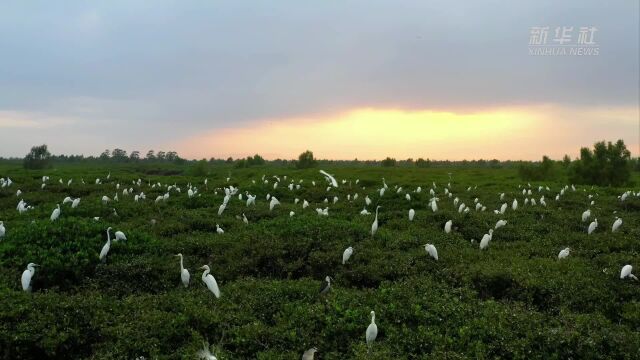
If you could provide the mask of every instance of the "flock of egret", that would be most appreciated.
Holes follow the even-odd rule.
[[[214,189],[215,195],[220,190],[224,191],[223,203],[218,206],[217,216],[222,217],[232,198],[236,196],[247,207],[256,206],[257,194],[240,193],[238,188],[231,185]],[[446,185],[441,195],[452,200],[453,207],[458,213],[465,214],[471,211],[484,212],[488,208],[481,203],[479,198],[475,198],[473,207],[468,206],[452,193],[450,184]],[[201,279],[208,290],[218,299],[221,295],[220,288],[208,265],[200,267],[202,271]],[[479,241],[479,249],[484,250],[488,248],[495,232],[509,224],[505,219],[499,219],[493,228],[489,228]],[[547,206],[545,196],[541,196],[537,202],[530,186],[522,190],[524,206]],[[366,344],[370,349],[377,336],[378,330],[375,320],[375,311],[370,311],[371,321],[365,332]],[[21,283],[24,291],[31,291],[31,282],[35,274],[36,264],[30,262],[22,274]],[[180,279],[183,286],[187,288],[190,284],[190,274],[188,269],[184,267],[184,256],[180,253],[175,255],[180,261]],[[439,199],[437,186],[434,182],[429,190],[430,197],[428,205],[432,212],[437,212]],[[107,240],[100,251],[99,260],[105,262],[109,253],[112,241],[111,236],[112,227],[107,227]],[[180,187],[174,185],[164,185],[166,193],[157,197],[154,203],[165,202],[171,197],[170,192],[182,193]],[[383,206],[375,205],[375,216],[371,225],[370,236],[374,238],[379,229],[379,213]],[[323,170],[319,170],[328,184],[327,192],[334,188],[338,188],[339,184],[335,177]],[[620,271],[620,279],[638,279],[632,272],[632,265],[626,263]],[[502,203],[499,209],[493,210],[496,215],[504,215],[509,207],[505,193],[500,193],[499,198]],[[327,295],[331,289],[332,278],[327,275],[321,284],[319,295]],[[428,256],[438,261],[438,251],[433,244],[427,243],[423,246]],[[354,252],[354,248],[350,245],[342,252],[342,265],[347,264]],[[198,354],[202,359],[216,359],[206,343]],[[267,194],[269,212],[273,210],[282,203],[274,196]],[[366,216],[371,214],[367,209],[373,202],[369,195],[365,195],[363,208],[359,215]],[[72,208],[80,207],[80,198],[73,198],[66,196],[62,202],[63,206],[70,203]],[[201,195],[199,188],[188,183],[187,197],[193,198]],[[329,216],[329,199],[324,198],[325,207],[316,209],[318,216]],[[382,186],[374,192],[382,198],[389,189],[386,180],[382,177]],[[60,204],[56,205],[49,219],[53,222],[60,218],[62,212]],[[20,214],[34,208],[21,199],[18,204],[17,209]],[[586,229],[588,236],[598,230],[598,221],[595,217]],[[105,195],[99,200],[105,205],[119,200],[117,191],[113,197]],[[314,347],[304,352],[302,359],[312,360],[318,349]],[[576,191],[574,186],[564,186],[554,198],[558,202],[567,190]],[[612,232],[619,231],[624,221],[617,216],[611,227]],[[581,214],[581,220],[584,224],[592,217],[592,209],[588,209]],[[447,220],[444,226],[444,232],[448,234],[455,230],[452,220]],[[115,231],[113,242],[128,240],[122,231]],[[558,255],[559,260],[566,259],[570,254],[570,247],[561,250]],[[288,190],[300,189],[303,179],[296,183],[290,179]],[[624,201],[630,196],[640,196],[640,194],[628,191],[618,197],[620,201]],[[0,180],[2,188],[11,187],[14,182],[9,178]],[[133,197],[135,202],[140,202],[146,199],[145,193],[141,191]],[[4,222],[0,220],[0,241],[7,233]],[[514,198],[510,205],[511,211],[518,211],[519,205],[518,199]],[[273,188],[276,189],[282,181],[287,179],[273,176]],[[411,207],[408,211],[408,221],[413,221],[417,212]],[[134,187],[123,189],[122,196],[134,195]],[[359,193],[347,195],[347,201],[357,201]],[[150,188],[163,188],[162,184],[147,182]],[[41,189],[45,189],[49,176],[43,176]],[[302,199],[302,211],[311,205],[307,200]],[[141,187],[143,181],[139,180],[131,182],[133,186]],[[263,175],[260,181],[268,186],[270,180]],[[550,191],[549,187],[540,186],[537,192]],[[413,201],[410,193],[406,192],[404,198],[409,202]],[[335,194],[330,204],[335,204],[341,199]],[[223,234],[224,230],[216,223],[216,233]],[[396,195],[404,192],[402,187],[395,186]],[[94,184],[107,185],[99,177]],[[249,219],[242,213],[242,221],[248,225]],[[593,196],[589,195],[590,206],[595,204]],[[15,196],[20,197],[25,193],[18,189]],[[423,188],[417,187],[413,192],[421,193]],[[300,198],[295,198],[293,202],[297,206],[300,202]],[[295,211],[289,211],[289,217],[295,216]],[[208,178],[203,183],[208,190]],[[72,185],[72,180],[68,179],[67,186]],[[120,184],[116,184],[116,191],[120,190]],[[60,185],[65,183],[60,179]],[[114,207],[113,212],[117,214]]]

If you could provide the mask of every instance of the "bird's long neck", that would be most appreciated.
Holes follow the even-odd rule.
[[[209,269],[205,269],[203,273],[202,278],[205,279],[210,272],[210,270]]]
[[[183,257],[184,256],[180,255],[180,264],[181,270],[184,270],[183,263]]]
[[[375,314],[372,314],[371,324],[375,324]]]
[[[379,219],[378,218],[378,208],[379,210],[378,206],[376,209],[376,213],[375,220]]]

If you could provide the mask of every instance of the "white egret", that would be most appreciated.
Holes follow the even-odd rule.
[[[6,232],[6,231],[3,221],[0,221],[0,238],[4,237]]]
[[[371,232],[372,236],[374,236],[378,229],[378,211],[381,206],[379,204],[376,208],[376,213],[374,222],[372,224],[371,228]]]
[[[500,214],[504,214],[507,208],[507,203],[503,203],[503,205],[502,205],[500,210]]]
[[[183,263],[183,255],[179,252],[176,256],[180,258],[180,263],[181,281],[185,288],[188,287],[190,279],[190,274],[188,270],[184,268]]]
[[[517,210],[518,206],[518,202],[517,199],[514,199],[513,203],[512,204],[512,210]]]
[[[51,221],[55,221],[59,217],[61,212],[59,203],[58,205],[57,203],[57,208],[53,210],[52,215],[51,213],[50,219]]]
[[[438,254],[437,250],[435,246],[431,244],[425,244],[424,246],[427,253],[437,261],[438,259]]]
[[[40,265],[38,265],[33,263],[29,263],[26,270],[24,271],[22,275],[21,280],[22,287],[24,291],[31,292],[32,289],[31,284],[31,280],[35,272],[35,267]]]
[[[102,262],[105,262],[106,260],[106,256],[107,256],[110,249],[111,244],[110,231],[113,228],[109,227],[107,230],[107,237],[108,237],[107,241],[103,247],[102,248],[100,253],[99,258]]]
[[[582,213],[582,218],[581,216],[582,222],[584,222],[591,216],[591,212],[589,209],[587,210]]]
[[[77,198],[73,200],[71,207],[73,208],[77,208],[81,200],[80,198]]]
[[[595,231],[598,225],[597,218],[592,222],[591,222],[589,226],[587,232],[588,230],[588,235],[589,235]]]
[[[126,236],[125,235],[122,231],[116,231],[115,233],[115,237],[114,241],[127,240]]]
[[[68,196],[64,198],[63,201],[63,205],[69,203],[73,201],[71,197]]]
[[[217,224],[216,225],[216,232],[219,234],[224,234],[224,230]]]
[[[622,224],[622,219],[617,217],[612,226],[612,232],[616,232]]]
[[[490,229],[488,234],[484,234],[480,242],[480,249],[483,250],[488,247],[490,240],[491,242],[493,231],[493,229]]]
[[[414,209],[410,209],[409,212],[409,221],[413,221],[415,215],[415,211]]]
[[[316,352],[318,352],[317,348],[314,347],[307,350],[303,353],[302,360],[314,360],[314,356]]]
[[[366,331],[366,342],[369,349],[369,351],[371,347],[377,336],[378,331],[377,326],[375,322],[375,313],[376,312],[372,311],[370,312],[371,318],[371,322],[368,327]]]
[[[568,257],[570,254],[570,248],[568,247],[559,252],[558,257],[559,260]]]
[[[627,264],[621,269],[620,278],[621,279],[625,279],[623,278],[629,277],[635,280],[639,280],[638,279],[635,275],[632,274],[632,266]]]
[[[245,224],[249,224],[249,222],[247,218],[243,212],[242,217],[243,217],[243,221]]]
[[[352,255],[353,253],[353,249],[352,247],[348,247],[348,248],[344,250],[342,258],[342,263],[343,265],[346,264],[346,263]]]
[[[196,355],[198,359],[207,360],[217,360],[217,358],[212,352],[208,343],[207,342],[203,342],[203,349],[198,351]]]
[[[296,214],[295,213],[294,211],[290,211],[289,216],[292,217]]]
[[[272,211],[275,206],[280,204],[280,203],[276,197],[274,196],[272,197],[271,198],[270,204],[269,206],[269,210]]]
[[[220,298],[220,291],[217,283],[215,279],[210,273],[210,269],[208,265],[204,265],[204,266],[200,268],[204,270],[204,271],[202,275],[202,280],[206,285],[209,290],[214,294],[216,298]]]
[[[304,209],[308,207],[309,206],[309,202],[305,199],[303,202],[302,208]]]
[[[364,207],[362,211],[360,211],[360,215],[368,215],[371,213],[365,208]]]
[[[326,295],[331,289],[331,278],[330,276],[326,276],[324,280],[321,284],[319,292],[320,295]]]
[[[327,180],[331,183],[333,187],[337,188],[338,186],[338,184],[335,178],[323,170],[318,171],[323,175],[324,175]]]
[[[444,229],[445,233],[449,233],[451,232],[452,224],[452,220],[448,220],[445,224]]]
[[[496,224],[494,229],[496,229],[496,230],[500,228],[501,227],[505,226],[507,223],[507,221],[502,219],[500,220],[498,220]]]

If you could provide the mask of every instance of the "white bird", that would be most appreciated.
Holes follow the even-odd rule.
[[[200,268],[205,270],[204,271],[202,275],[202,280],[206,285],[209,290],[217,297],[215,298],[220,298],[220,291],[217,283],[215,279],[210,273],[210,269],[208,265],[204,265],[204,266]]]
[[[488,234],[484,234],[483,238],[481,240],[480,245],[480,249],[483,250],[488,247],[490,240],[491,242],[493,231],[493,229],[490,229]]]
[[[452,220],[448,220],[445,224],[444,229],[445,233],[449,233],[451,232],[452,224]]]
[[[507,203],[503,203],[503,205],[502,205],[500,210],[500,214],[504,214],[507,208]]]
[[[582,213],[582,218],[581,216],[582,222],[584,222],[591,216],[591,212],[589,209],[587,210]]]
[[[595,231],[598,225],[597,218],[592,222],[591,222],[588,228],[588,235],[589,235]]]
[[[59,203],[58,205],[57,203],[57,208],[53,210],[52,215],[51,213],[50,219],[51,221],[55,221],[59,217],[61,212]]]
[[[505,226],[507,223],[507,221],[502,219],[498,221],[497,222],[494,229],[496,229],[496,230],[501,227]]]
[[[221,216],[224,211],[226,207],[226,203],[224,203],[220,205],[218,211],[218,216]]]
[[[374,236],[378,229],[378,211],[381,206],[379,204],[376,208],[376,213],[374,222],[372,224],[371,228],[371,232],[372,236]]]
[[[425,244],[425,249],[428,254],[436,260],[438,260],[438,255],[437,250],[434,245],[430,244]]]
[[[623,278],[629,277],[635,280],[639,280],[638,279],[635,275],[632,274],[632,266],[630,265],[626,265],[621,269],[620,278],[621,279],[625,279]]]
[[[414,209],[410,209],[409,212],[409,220],[412,221],[413,221],[415,215],[415,211]]]
[[[35,272],[35,268],[33,267],[39,266],[39,265],[32,263],[27,264],[27,268],[23,273],[21,279],[22,287],[24,291],[31,292],[32,289],[31,284],[31,280]]]
[[[616,232],[618,229],[622,224],[622,219],[617,217],[612,226],[612,232]]]
[[[348,247],[348,248],[344,250],[342,258],[342,263],[343,265],[346,264],[346,263],[352,255],[353,253],[353,249],[352,247]]]
[[[107,241],[103,247],[102,248],[99,257],[100,260],[104,262],[105,260],[106,262],[106,256],[107,256],[110,249],[111,244],[110,233],[111,228],[110,226],[107,230],[107,237],[108,237]]]
[[[71,207],[76,209],[79,204],[81,199],[79,198],[77,198],[73,200]]]
[[[249,222],[244,213],[242,214],[243,220],[243,221],[245,224],[249,224]]]
[[[558,257],[559,260],[568,257],[570,253],[570,248],[568,247],[559,252]]]
[[[323,170],[320,170],[319,172],[324,175],[327,180],[332,184],[332,186],[337,188],[338,186],[338,184],[335,178]]]
[[[362,208],[364,209],[360,212],[360,215],[369,215],[370,213],[366,208]]]
[[[295,213],[294,211],[290,211],[289,216],[292,217],[296,214]]]
[[[198,351],[196,355],[198,359],[209,360],[217,360],[217,357],[211,352],[209,344],[207,342],[203,342],[203,349]]]
[[[271,197],[269,208],[271,212],[275,206],[280,204],[280,203],[276,197],[274,196],[275,197]]]
[[[517,199],[514,199],[513,203],[512,204],[512,210],[517,210],[518,206],[518,202]]]
[[[217,224],[216,225],[216,232],[219,234],[224,234],[224,230]]]
[[[127,240],[126,236],[125,235],[122,231],[116,231],[115,234],[115,240],[113,241]]]
[[[372,201],[371,200],[368,196],[369,195],[365,196],[365,202],[368,207],[370,205]]]
[[[73,201],[71,197],[67,196],[68,197],[65,197],[63,201],[63,205],[65,204]]]
[[[188,287],[190,279],[190,274],[188,270],[184,268],[183,263],[183,256],[180,252],[176,256],[180,258],[180,262],[181,280],[184,287]]]
[[[368,327],[366,331],[366,342],[369,349],[369,351],[371,347],[377,336],[378,331],[377,326],[375,322],[375,313],[376,312],[372,311],[370,312],[371,318],[371,322]]]
[[[318,351],[317,348],[314,347],[307,350],[303,353],[302,360],[314,360],[314,356],[317,351]]]
[[[302,208],[304,209],[308,207],[309,206],[309,202],[305,199],[303,202]]]
[[[321,284],[319,292],[320,295],[326,295],[331,289],[331,278],[330,276],[326,276],[324,280]]]
[[[4,237],[5,236],[6,230],[4,226],[3,221],[0,221],[0,238]]]

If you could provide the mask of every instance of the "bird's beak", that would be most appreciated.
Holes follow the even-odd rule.
[[[205,266],[198,268],[200,269],[206,269],[203,267]]]
[[[33,264],[33,266],[37,267],[41,266],[37,264]]]

